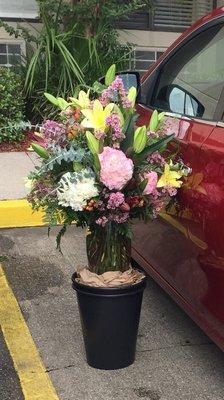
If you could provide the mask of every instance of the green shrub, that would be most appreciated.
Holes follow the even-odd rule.
[[[19,75],[8,68],[1,67],[0,70],[0,143],[5,141],[10,142],[15,142],[20,141],[24,139],[24,133],[21,127],[24,116],[23,114],[24,110],[24,101],[22,91],[22,83],[20,75]]]
[[[49,92],[56,96],[67,98],[74,95],[75,90],[81,84],[89,84],[105,74],[112,63],[117,65],[118,70],[129,69],[130,54],[132,47],[131,43],[120,44],[117,25],[121,19],[127,18],[130,14],[143,8],[149,8],[150,0],[127,0],[123,1],[111,0],[36,0],[39,7],[40,30],[36,36],[28,29],[19,24],[17,28],[10,26],[4,21],[0,20],[0,26],[6,30],[9,35],[25,39],[27,46],[26,74],[24,86],[27,102],[27,117],[33,122],[38,123],[44,118],[50,118],[54,116],[54,110],[42,93]]]

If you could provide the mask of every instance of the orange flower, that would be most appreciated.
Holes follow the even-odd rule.
[[[80,109],[76,109],[73,114],[73,116],[76,121],[79,120],[81,114],[81,110]]]

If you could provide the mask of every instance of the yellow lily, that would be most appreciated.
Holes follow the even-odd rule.
[[[81,109],[85,109],[89,107],[90,105],[90,101],[89,97],[90,91],[89,89],[87,93],[82,90],[79,93],[78,98],[70,97],[71,103],[72,101],[71,105],[73,105]]]
[[[158,188],[167,186],[171,187],[180,188],[183,182],[178,180],[182,177],[182,174],[176,171],[174,171],[170,170],[170,166],[169,164],[165,164],[164,172],[163,174],[158,181],[157,186]]]
[[[104,109],[103,107],[99,100],[95,100],[93,103],[93,108],[91,109],[85,109],[81,110],[82,114],[86,117],[85,118],[81,123],[82,126],[86,128],[93,128],[93,129],[98,131],[105,132],[107,128],[106,122],[106,118],[110,115],[114,107],[113,103],[108,104]]]

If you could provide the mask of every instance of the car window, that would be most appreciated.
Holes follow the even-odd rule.
[[[167,111],[209,120],[213,120],[215,112],[224,84],[224,26],[220,24],[210,28],[199,34],[184,45],[164,64],[158,76],[153,95],[150,96],[145,93],[145,104],[152,107]],[[143,99],[144,97],[144,90],[147,90],[147,84],[143,85]]]

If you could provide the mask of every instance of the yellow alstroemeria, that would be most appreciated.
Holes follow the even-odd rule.
[[[182,177],[182,174],[176,171],[172,171],[169,164],[165,164],[164,172],[163,174],[158,181],[157,186],[158,188],[167,186],[176,188],[180,188],[183,182],[178,180]]]
[[[72,105],[78,108],[83,109],[87,109],[90,105],[90,101],[89,97],[90,91],[89,89],[87,93],[82,90],[79,93],[78,98],[70,97],[71,102],[71,106]]]
[[[110,115],[114,107],[113,103],[108,104],[104,109],[103,107],[99,100],[95,100],[93,103],[93,108],[91,109],[85,109],[81,110],[82,114],[86,117],[85,118],[81,123],[82,126],[86,128],[93,128],[93,129],[98,131],[105,132],[107,128],[106,122],[106,118]]]

